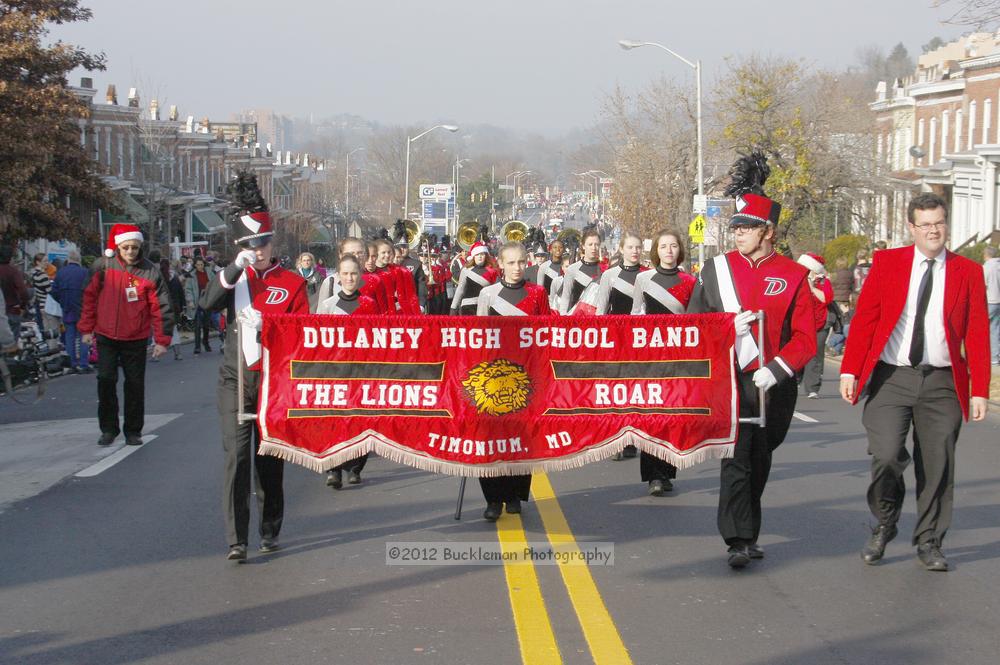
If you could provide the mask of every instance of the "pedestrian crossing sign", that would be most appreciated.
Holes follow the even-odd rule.
[[[688,233],[691,241],[694,244],[700,244],[704,243],[705,237],[706,220],[703,214],[698,214],[690,224],[688,229]]]

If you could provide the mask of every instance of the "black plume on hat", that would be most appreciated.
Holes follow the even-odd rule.
[[[770,174],[770,168],[767,163],[767,155],[760,149],[753,149],[748,156],[741,154],[729,171],[731,181],[724,192],[726,196],[735,197],[748,193],[756,194],[760,196],[766,196],[763,187]]]
[[[256,175],[247,171],[238,171],[235,179],[227,187],[227,193],[230,198],[230,214],[237,217],[244,214],[258,212],[266,212],[268,208],[259,188]]]
[[[393,228],[392,237],[395,242],[406,242],[406,228],[404,220],[400,219],[397,219],[394,224]]]

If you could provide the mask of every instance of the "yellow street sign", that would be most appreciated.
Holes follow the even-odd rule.
[[[688,232],[690,239],[693,244],[702,244],[704,241],[706,222],[704,215],[698,214],[690,224],[689,227]]]

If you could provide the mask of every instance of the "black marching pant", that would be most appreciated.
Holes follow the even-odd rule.
[[[360,457],[349,460],[333,468],[333,471],[344,471],[360,473],[364,468],[367,462],[370,453],[366,453]]]
[[[649,482],[653,480],[666,480],[676,478],[677,471],[677,467],[656,457],[645,452],[641,452],[640,457],[640,468],[641,480],[644,482]]]
[[[794,411],[798,387],[793,379],[788,377],[768,392],[766,404],[766,427],[740,423],[733,458],[721,460],[720,489],[717,522],[719,531],[727,545],[745,545],[757,542],[761,528],[762,517],[761,500],[769,475],[773,451],[784,440]],[[740,393],[740,417],[752,417],[758,414],[758,393],[752,381],[752,374],[739,372],[737,386]]]
[[[144,382],[146,363],[147,339],[125,341],[113,339],[97,334],[98,360],[97,374],[99,403],[98,408],[99,425],[102,433],[116,435],[120,432],[118,415],[119,407],[117,392],[118,372],[119,366],[124,374],[124,411],[123,430],[126,435],[141,435],[144,424]]]
[[[824,328],[817,332],[817,352],[815,357],[808,362],[803,372],[802,385],[803,389],[806,394],[814,392],[819,394],[822,382],[822,378],[825,360],[825,348],[830,329]]]
[[[485,498],[488,503],[498,503],[516,500],[528,501],[532,475],[528,475],[504,476],[485,478],[480,478],[480,484]]]
[[[863,420],[869,439],[868,451],[872,458],[871,481],[867,494],[870,510],[880,524],[896,524],[906,495],[903,474],[911,459],[905,445],[912,422],[913,430],[913,458],[916,480],[917,520],[912,539],[914,546],[933,541],[940,545],[950,525],[952,516],[956,443],[962,423],[962,412],[956,395],[951,367],[899,367],[879,362],[873,373],[869,397],[865,404]]]
[[[218,394],[224,453],[223,508],[228,545],[248,544],[250,510],[251,474],[256,494],[260,519],[259,533],[262,538],[277,538],[282,524],[284,504],[283,491],[283,461],[279,458],[258,454],[259,432],[255,422],[237,423],[238,403],[236,379],[222,378],[219,384]],[[259,372],[244,371],[244,411],[255,414],[258,407]]]

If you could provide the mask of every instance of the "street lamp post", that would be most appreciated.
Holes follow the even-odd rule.
[[[345,236],[350,224],[349,215],[350,181],[350,176],[349,163],[350,157],[353,153],[366,149],[362,147],[360,147],[348,152],[346,157],[345,174]]]
[[[410,159],[410,147],[411,143],[419,139],[429,133],[439,128],[444,129],[450,132],[454,132],[458,131],[459,127],[455,125],[444,124],[437,125],[429,129],[414,137],[408,137],[407,142],[405,172],[404,211],[403,219],[408,219],[408,205],[409,183]]]
[[[662,49],[695,70],[696,80],[696,130],[697,152],[697,191],[699,196],[704,196],[704,171],[703,148],[702,117],[702,72],[701,61],[697,60],[693,62],[687,59],[661,44],[652,42],[644,42],[629,40],[619,40],[619,44],[625,51],[644,46],[652,46]],[[704,244],[699,242],[699,264],[704,264]]]

